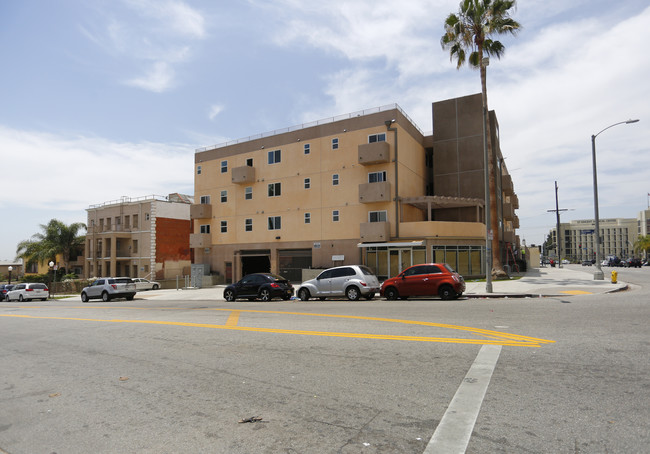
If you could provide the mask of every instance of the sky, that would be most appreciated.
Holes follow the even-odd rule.
[[[88,206],[122,198],[175,193],[193,194],[193,157],[197,148],[371,108],[396,103],[428,134],[433,130],[430,103],[481,92],[479,72],[464,65],[459,71],[439,43],[447,14],[458,11],[459,0],[411,0],[404,2],[377,0],[57,0],[0,0],[0,147],[1,185],[0,260],[14,260],[18,243],[41,231],[40,226],[55,218],[67,223],[86,221]],[[591,136],[596,134],[600,218],[636,218],[650,201],[650,53],[650,5],[647,0],[520,0],[512,16],[523,26],[517,36],[499,37],[507,49],[501,59],[492,58],[487,73],[488,101],[500,124],[501,149],[519,199],[520,238],[529,245],[542,243],[555,224],[555,184],[557,180],[562,222],[594,218]],[[619,125],[600,133],[607,126],[630,119],[640,119],[639,123]]]

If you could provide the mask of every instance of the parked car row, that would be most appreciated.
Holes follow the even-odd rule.
[[[617,257],[611,257],[606,259],[601,262],[601,266],[618,267],[637,267],[639,268],[644,265],[643,260],[636,258],[620,259]]]
[[[461,296],[465,290],[465,282],[462,276],[456,272],[447,264],[430,263],[411,266],[395,277],[386,280],[380,285],[379,280],[368,267],[360,265],[348,265],[331,268],[323,271],[315,278],[302,283],[295,294],[302,300],[307,301],[311,298],[325,299],[329,297],[345,297],[350,300],[355,301],[363,297],[370,300],[378,293],[390,300],[424,296],[438,296],[444,300],[455,299]],[[252,301],[258,299],[269,302],[272,298],[290,299],[294,294],[294,289],[291,283],[281,276],[270,273],[253,273],[245,276],[239,281],[226,287],[224,291],[224,300],[231,302],[239,298],[245,298]]]

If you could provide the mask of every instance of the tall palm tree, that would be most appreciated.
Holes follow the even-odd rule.
[[[459,70],[467,59],[471,67],[480,69],[480,73],[484,114],[487,118],[487,111],[486,65],[482,63],[484,56],[492,56],[500,58],[506,49],[500,41],[492,39],[493,35],[514,34],[521,28],[520,24],[510,17],[510,13],[516,6],[516,0],[464,0],[460,3],[458,13],[450,13],[445,22],[445,33],[441,39],[442,48],[450,51],[450,61],[455,59]],[[493,234],[492,245],[492,275],[505,275],[502,267],[500,250],[498,213],[497,209],[495,161],[492,149],[489,121],[486,117],[486,126],[490,201],[490,228]]]
[[[84,223],[75,223],[68,225],[56,219],[51,219],[47,225],[39,225],[44,232],[34,234],[31,239],[20,242],[17,246],[17,257],[25,260],[26,264],[41,263],[45,263],[55,259],[58,254],[61,254],[66,272],[69,272],[69,263],[71,255],[74,251],[81,249],[83,247],[85,238],[78,235],[79,231],[87,229]]]

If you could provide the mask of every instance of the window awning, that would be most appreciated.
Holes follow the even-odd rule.
[[[426,243],[423,241],[410,241],[408,242],[393,242],[371,243],[357,243],[357,247],[361,248],[370,247],[405,247],[422,246]]]

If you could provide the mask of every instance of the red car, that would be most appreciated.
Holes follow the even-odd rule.
[[[397,276],[384,281],[380,290],[380,294],[390,300],[394,300],[399,298],[403,299],[416,296],[434,296],[438,295],[443,300],[455,299],[462,295],[465,290],[465,282],[462,276],[456,272],[447,264],[430,263],[416,265],[409,267]]]

